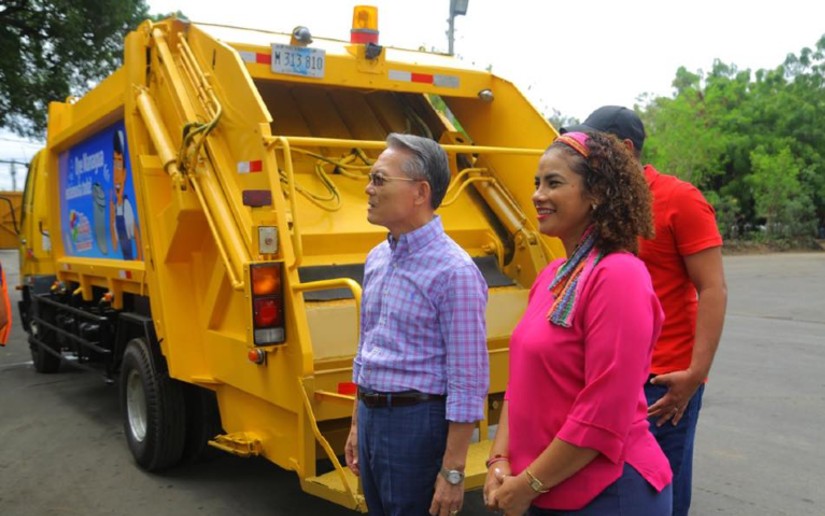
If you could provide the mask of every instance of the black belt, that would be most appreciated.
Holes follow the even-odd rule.
[[[359,390],[358,397],[368,408],[381,408],[411,406],[424,402],[437,401],[444,401],[447,397],[444,395],[429,394],[416,391],[407,391],[391,393],[371,392],[363,392]]]

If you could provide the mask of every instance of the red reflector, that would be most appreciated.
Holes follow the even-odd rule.
[[[256,207],[268,206],[272,204],[272,194],[270,190],[242,190],[242,201],[245,206]]]
[[[278,326],[282,325],[282,308],[279,300],[271,298],[261,298],[253,300],[253,311],[254,323],[256,328],[265,327]]]
[[[256,364],[263,364],[266,358],[266,354],[263,350],[259,349],[252,349],[248,351],[248,359],[252,362]]]
[[[339,394],[348,395],[355,395],[357,391],[357,385],[352,382],[339,382],[338,385],[337,390]]]
[[[432,84],[433,82],[433,75],[429,74],[413,73],[411,75],[411,81],[419,83]]]
[[[254,296],[279,294],[281,287],[281,271],[280,264],[269,264],[261,266],[254,266],[251,268],[252,292]]]

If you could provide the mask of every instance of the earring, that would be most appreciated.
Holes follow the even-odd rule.
[[[591,206],[592,210],[596,211],[595,210],[597,209],[598,205],[597,203],[592,203]]]

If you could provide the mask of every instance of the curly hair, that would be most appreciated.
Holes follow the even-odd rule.
[[[595,245],[606,254],[621,250],[638,254],[638,237],[652,238],[654,234],[650,192],[638,162],[627,148],[615,136],[605,133],[592,133],[587,140],[588,155],[586,159],[569,145],[557,140],[546,149],[560,150],[570,156],[570,168],[582,177],[586,196],[592,198],[595,206],[591,216],[597,232]]]

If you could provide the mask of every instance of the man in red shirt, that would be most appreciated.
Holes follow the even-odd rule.
[[[727,292],[721,255],[722,239],[717,227],[713,208],[694,186],[673,176],[661,174],[649,163],[642,168],[653,197],[655,238],[640,241],[639,257],[645,262],[665,313],[665,321],[661,335],[654,348],[649,381],[645,386],[651,430],[668,458],[673,470],[673,515],[688,515],[691,497],[693,445],[704,386],[721,336],[726,308]],[[639,160],[645,137],[644,125],[634,111],[620,106],[605,106],[596,110],[580,125],[561,129],[561,133],[576,131],[601,131],[617,135]]]

